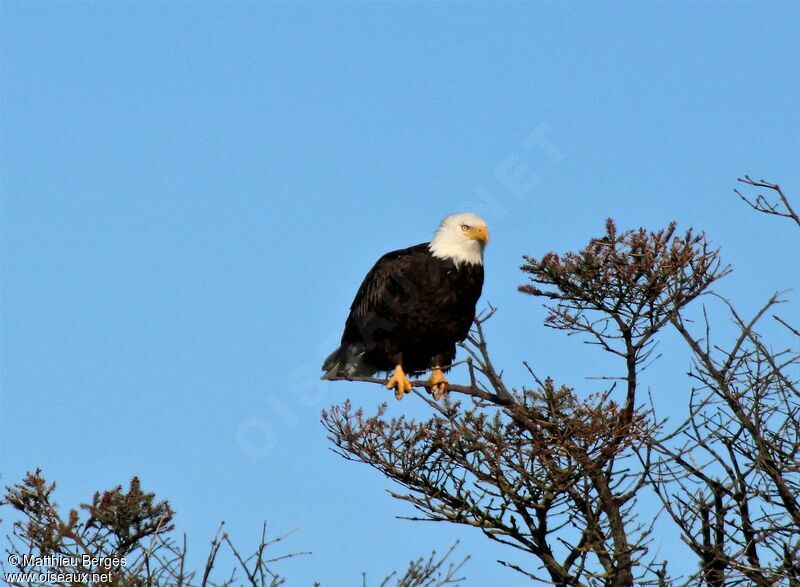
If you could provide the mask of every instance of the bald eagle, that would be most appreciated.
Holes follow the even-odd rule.
[[[483,252],[489,238],[485,221],[472,213],[450,215],[443,220],[431,241],[388,253],[381,257],[367,274],[356,294],[345,324],[340,346],[323,363],[324,379],[373,376],[377,371],[394,371],[386,386],[395,390],[395,397],[400,400],[412,387],[406,374],[431,370],[431,392],[437,401],[448,388],[443,372],[448,370],[456,355],[456,344],[466,338],[475,316],[475,307],[481,293],[484,278]]]

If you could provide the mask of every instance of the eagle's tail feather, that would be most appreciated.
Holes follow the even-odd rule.
[[[365,377],[373,375],[376,371],[374,367],[366,362],[364,357],[365,351],[363,344],[343,344],[327,357],[323,364],[322,369],[326,373],[320,378],[324,380],[333,379],[339,377]]]

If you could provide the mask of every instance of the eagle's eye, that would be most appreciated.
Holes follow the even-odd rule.
[[[462,231],[466,231],[470,228],[469,225],[465,224],[464,223],[461,227]]]

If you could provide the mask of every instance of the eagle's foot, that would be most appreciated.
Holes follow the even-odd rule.
[[[429,380],[432,384],[430,388],[430,392],[436,401],[440,400],[447,391],[447,381],[442,372],[441,368],[437,366],[433,369]]]
[[[412,389],[412,385],[404,372],[401,365],[397,365],[392,376],[385,387],[391,389],[395,388],[395,396],[397,400],[401,400],[405,393],[409,393]]]

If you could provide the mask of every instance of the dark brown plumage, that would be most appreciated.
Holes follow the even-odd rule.
[[[476,304],[481,292],[484,274],[482,265],[461,263],[458,267],[452,260],[436,258],[431,254],[428,243],[384,254],[369,272],[358,290],[346,321],[340,347],[326,361],[323,367],[327,375],[368,376],[378,371],[390,371],[397,364],[394,357],[402,353],[402,365],[407,372],[422,372],[438,364],[444,369],[452,363],[456,353],[456,343],[465,339],[474,318]]]

